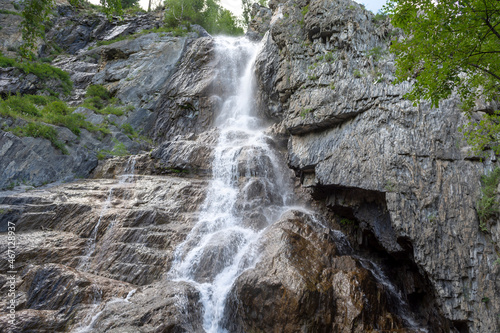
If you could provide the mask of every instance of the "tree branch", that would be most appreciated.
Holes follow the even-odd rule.
[[[467,64],[484,72],[489,74],[495,78],[500,81],[500,76],[499,76],[485,68],[474,63],[467,62]]]

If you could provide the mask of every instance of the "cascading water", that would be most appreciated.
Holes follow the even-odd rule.
[[[222,108],[216,120],[216,125],[219,129],[219,137],[212,166],[213,176],[198,222],[186,239],[176,250],[175,257],[169,276],[173,280],[190,282],[199,290],[204,310],[203,324],[207,333],[226,332],[221,326],[227,296],[236,278],[245,270],[252,267],[258,258],[257,244],[262,231],[282,214],[291,197],[291,187],[286,180],[285,173],[280,168],[279,158],[270,147],[271,138],[265,135],[262,121],[255,115],[253,102],[254,97],[253,65],[259,46],[243,38],[219,37],[215,39],[217,56],[220,64],[218,79],[223,87],[227,87],[228,91],[222,96]]]

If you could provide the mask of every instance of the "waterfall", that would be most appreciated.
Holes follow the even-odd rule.
[[[225,91],[220,97],[223,103],[215,122],[219,132],[219,138],[216,146],[212,165],[213,177],[209,186],[206,199],[202,207],[199,220],[184,242],[180,244],[176,250],[173,264],[168,276],[172,280],[189,282],[199,290],[203,307],[203,326],[207,333],[226,332],[221,326],[227,297],[236,278],[245,270],[253,267],[258,258],[258,241],[264,229],[278,219],[291,199],[292,188],[280,166],[284,165],[270,146],[272,139],[264,133],[264,123],[256,115],[254,108],[254,84],[253,65],[258,52],[258,45],[242,38],[216,37],[215,42],[219,66],[218,79]]]

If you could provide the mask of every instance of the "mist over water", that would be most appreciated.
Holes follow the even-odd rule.
[[[225,89],[221,95],[222,107],[214,122],[219,130],[219,138],[215,149],[212,167],[213,175],[199,220],[187,238],[177,249],[169,278],[177,280],[190,282],[200,291],[204,314],[203,321],[204,328],[208,333],[226,332],[221,326],[227,297],[236,278],[245,270],[254,266],[258,258],[258,243],[263,230],[277,219],[282,213],[290,200],[292,191],[280,167],[279,157],[274,153],[270,145],[272,139],[264,134],[263,122],[256,115],[254,107],[254,74],[253,65],[260,46],[243,38],[216,37],[216,53],[220,66],[217,78]]]

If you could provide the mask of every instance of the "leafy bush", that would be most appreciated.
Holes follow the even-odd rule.
[[[39,117],[43,114],[38,110],[36,106],[32,104],[29,100],[19,95],[13,95],[1,103],[0,109],[0,113],[5,116],[15,117],[15,115],[20,115],[28,117]]]
[[[115,139],[112,139],[115,144],[112,150],[111,151],[107,150],[101,150],[97,153],[97,157],[100,161],[101,160],[109,156],[125,156],[130,154],[127,149],[123,143]]]
[[[122,131],[126,134],[127,134],[130,139],[133,139],[138,137],[138,132],[134,130],[134,129],[130,124],[126,123],[124,123],[121,127]]]
[[[135,133],[135,131],[131,125],[127,123],[126,123],[121,126],[121,127],[124,133],[127,134],[131,134],[131,135]]]
[[[47,125],[36,122],[34,123],[28,123],[21,127],[16,127],[12,129],[12,132],[18,136],[22,136],[39,137],[47,139],[57,148],[61,150],[64,154],[68,154],[67,150],[62,142],[58,141],[58,137],[57,132],[54,128]]]
[[[107,89],[101,85],[92,85],[87,88],[86,94],[87,98],[83,102],[82,106],[101,114],[111,114],[115,115],[120,116],[124,114],[123,108],[116,107],[110,104],[116,103],[116,99],[111,97],[111,93]]]
[[[389,16],[388,15],[387,13],[380,11],[373,16],[372,21],[375,23],[381,23],[387,20]]]
[[[239,26],[239,22],[230,11],[221,7],[216,1],[208,0],[165,0],[165,22],[166,26],[171,28],[178,27],[185,25],[189,27],[190,24],[198,24],[202,26],[209,32],[213,34],[220,34],[239,35],[243,34],[243,29]]]
[[[125,9],[133,7],[137,7],[138,6],[139,0],[121,0],[122,8]]]
[[[17,68],[26,74],[32,73],[44,82],[50,80],[54,79],[59,81],[59,87],[63,90],[64,94],[69,95],[73,88],[73,84],[70,78],[69,74],[62,70],[45,63],[31,62],[19,62],[14,59],[6,57],[0,54],[0,67],[6,68],[7,67],[13,67]]]
[[[98,97],[92,97],[84,100],[82,106],[95,111],[102,109],[105,105],[105,101]]]
[[[67,104],[61,101],[54,101],[49,104],[46,105],[42,110],[45,114],[49,114],[52,113],[60,115],[67,115],[73,111],[67,106]]]
[[[102,109],[97,111],[98,113],[105,114],[112,114],[118,116],[122,116],[124,113],[123,109],[121,108],[116,107],[112,106],[106,106],[106,107]]]
[[[24,95],[23,98],[36,105],[43,106],[44,106],[57,99],[51,96],[31,95]]]
[[[11,15],[16,15],[20,16],[21,14],[19,12],[9,11],[11,10],[0,9],[0,14]]]
[[[491,218],[500,213],[500,207],[496,197],[497,195],[497,188],[499,184],[500,180],[500,168],[496,167],[493,171],[488,174],[481,177],[482,188],[481,189],[481,197],[478,202],[477,207],[477,211],[479,219],[480,225],[481,230],[487,231],[486,226],[487,221]]]
[[[85,97],[97,97],[104,100],[109,100],[111,97],[110,93],[106,88],[101,85],[91,85],[87,88]]]
[[[65,126],[78,136],[80,133],[80,129],[84,128],[92,132],[100,132],[104,134],[109,134],[109,130],[104,127],[98,127],[86,121],[84,116],[80,114],[74,114],[72,109],[65,103],[50,96],[26,95],[13,95],[0,102],[0,114],[7,117],[11,117],[15,119],[19,118],[25,120],[30,124],[42,122],[55,125]],[[32,133],[36,133],[32,127],[23,130],[19,129],[5,129],[25,136],[33,136]],[[37,137],[43,137],[47,138],[47,135],[39,135],[38,133]],[[40,130],[40,134],[48,132]],[[56,141],[52,140],[50,141],[56,145]],[[29,125],[31,126],[37,126],[41,128],[39,125]]]

